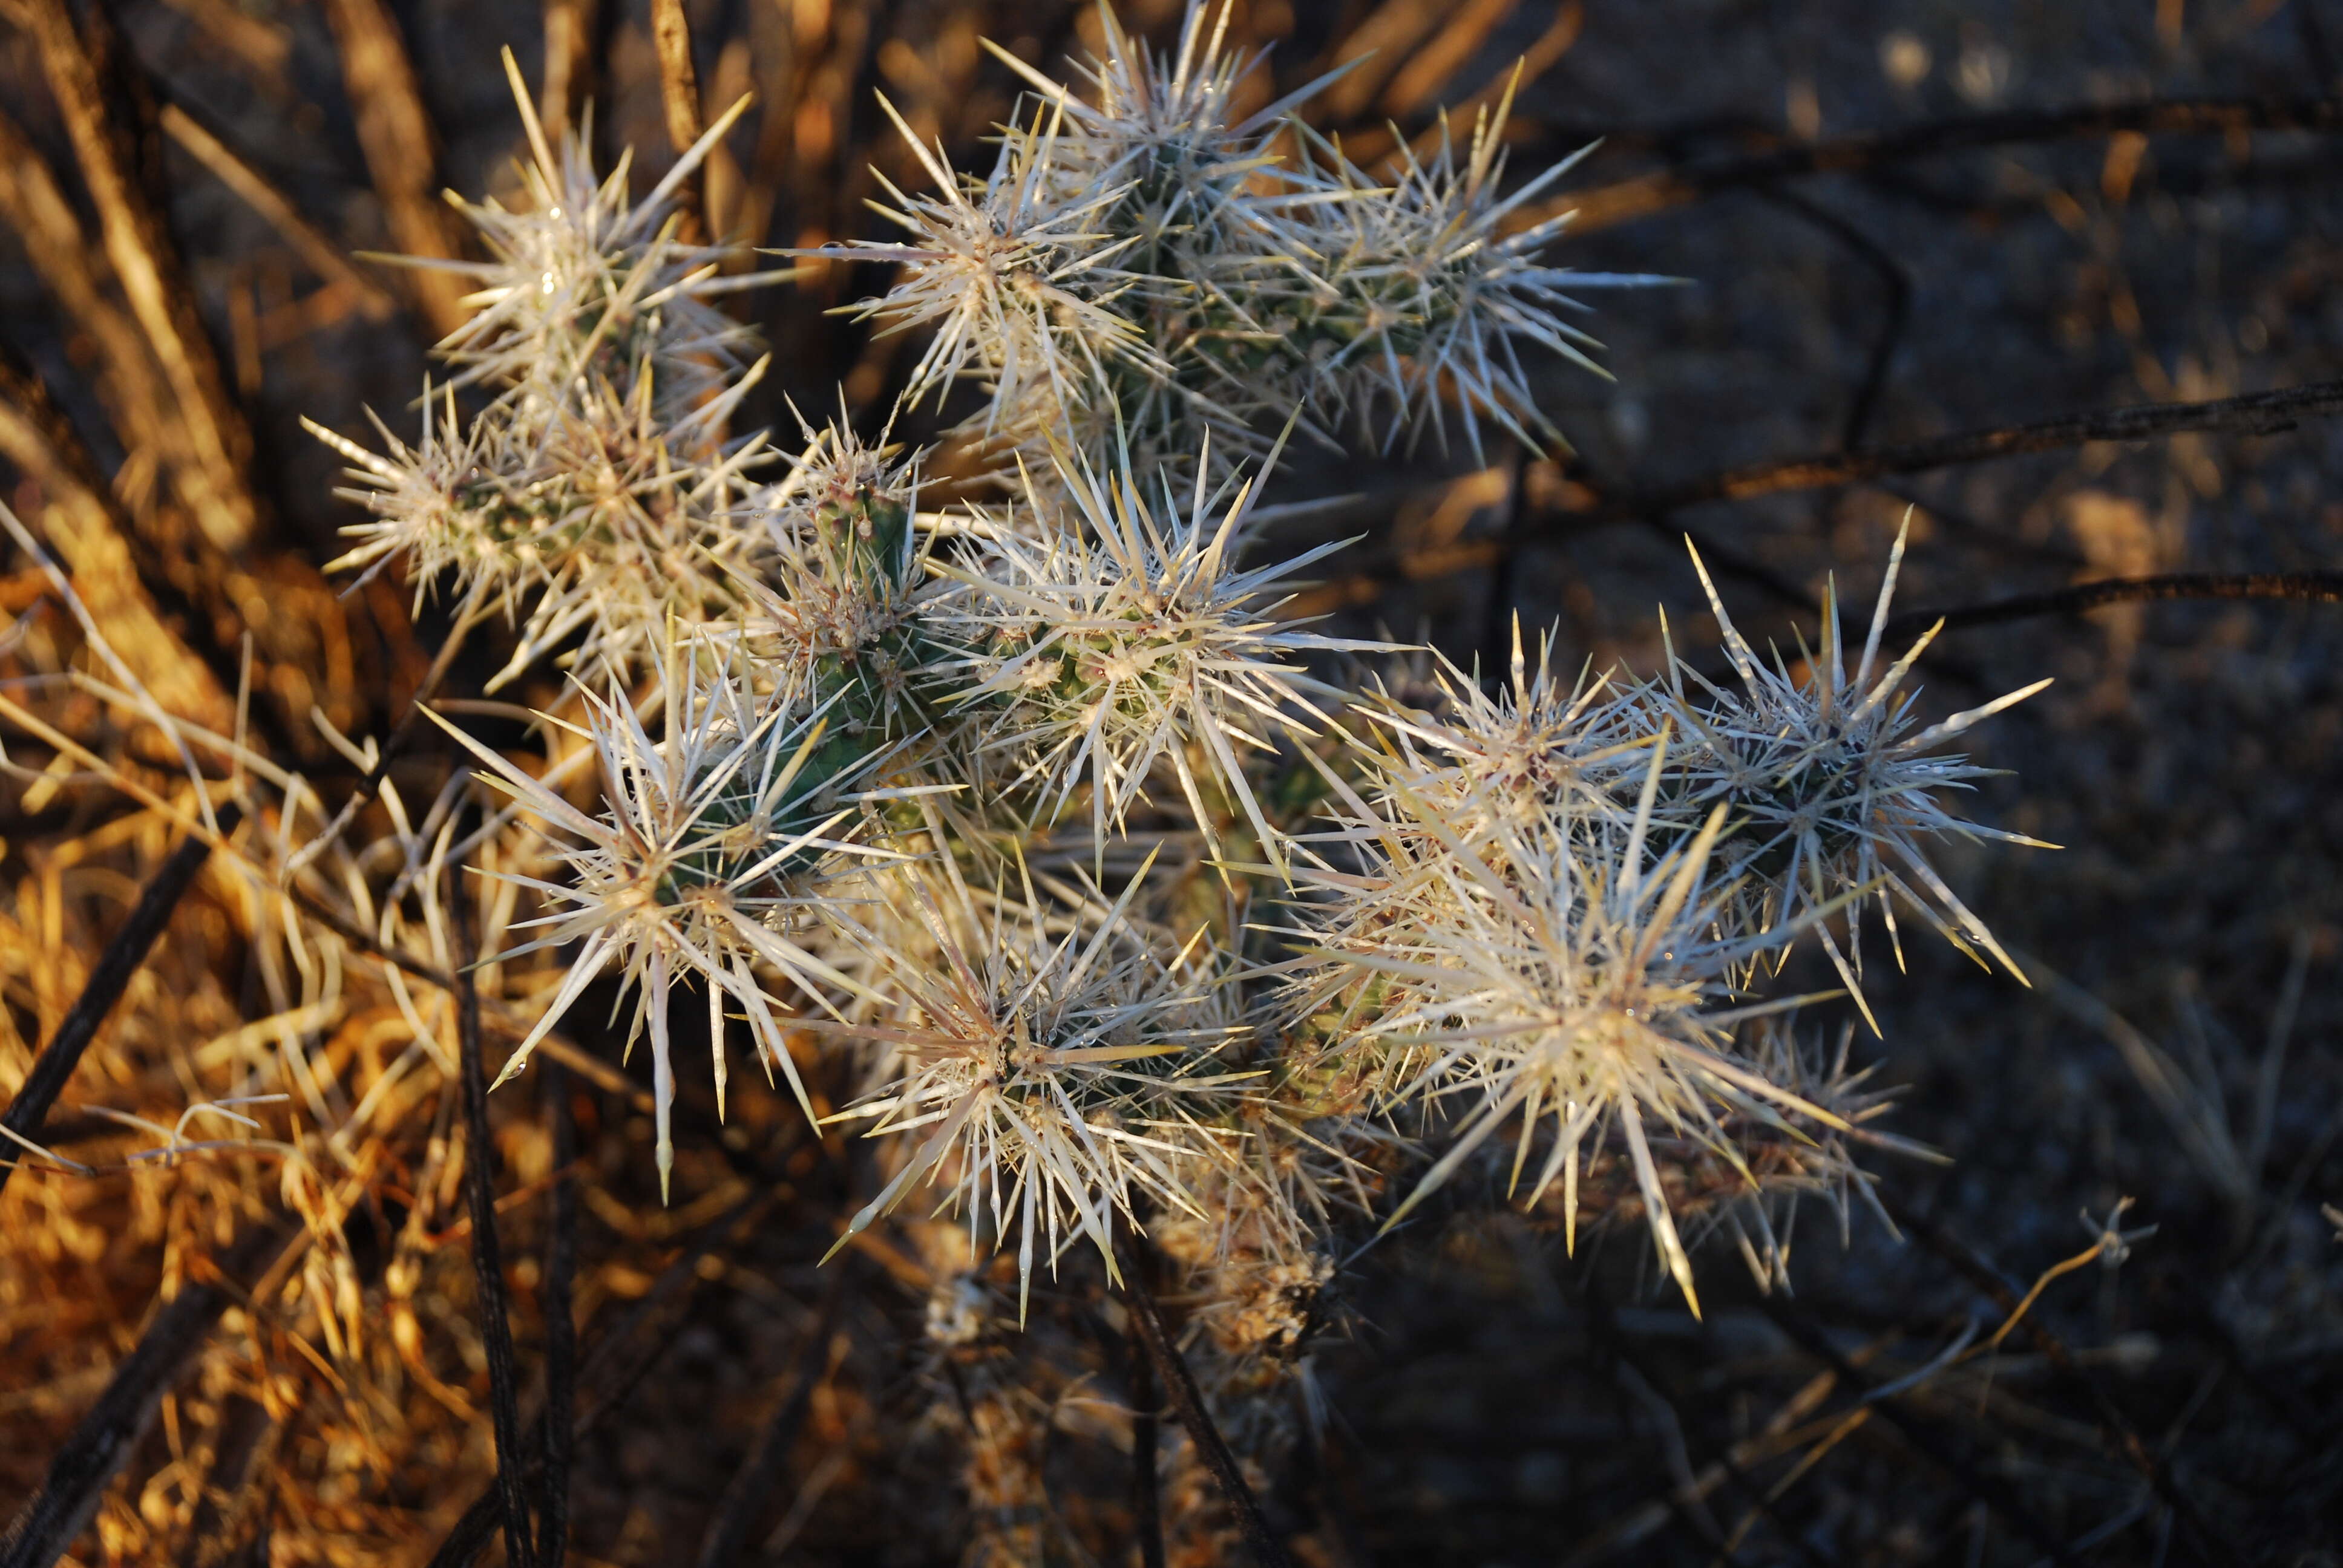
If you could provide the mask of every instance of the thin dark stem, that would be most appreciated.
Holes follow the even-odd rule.
[[[508,1562],[515,1568],[535,1568],[528,1503],[524,1491],[518,1382],[507,1293],[496,1223],[494,1143],[488,1118],[487,1081],[481,1058],[480,1000],[468,962],[454,975],[459,1011],[459,1049],[468,1151],[465,1175],[482,1332],[489,1374],[498,1468],[497,1478]],[[458,885],[450,889],[450,900],[468,950],[476,939],[465,890]]]
[[[2141,441],[2189,431],[2264,436],[2294,428],[2298,418],[2343,413],[2343,381],[2331,381],[2205,402],[2132,407],[1968,432],[1934,440],[1851,453],[1821,454],[1737,467],[1639,496],[1624,497],[1585,514],[1526,514],[1514,533],[1534,535],[1560,520],[1583,521],[1624,518],[1703,504],[1926,471],[2031,453],[2066,449],[2097,442]]]
[[[2153,99],[2069,109],[2024,109],[1925,122],[1905,127],[1715,159],[1574,193],[1562,201],[1580,213],[1574,233],[1677,206],[1727,190],[1760,186],[1821,173],[1861,173],[1920,157],[2000,146],[2122,134],[2220,134],[2249,130],[2331,130],[2343,125],[2343,99],[2318,98],[2278,101],[2241,99]]]
[[[1513,625],[1515,619],[1519,562],[1515,553],[1501,554],[1493,564],[1484,603],[1480,643],[1483,678],[1502,681],[1511,661]],[[1505,460],[1508,480],[1497,532],[1509,532],[1520,512],[1528,453],[1516,442]]]
[[[1134,1531],[1142,1568],[1165,1568],[1165,1551],[1159,1492],[1159,1396],[1151,1372],[1151,1358],[1137,1311],[1131,1312],[1129,1370],[1132,1451],[1131,1495]]]
[[[2343,571],[2317,570],[2293,573],[2244,574],[2169,574],[2140,578],[2107,579],[1944,610],[1906,612],[1890,619],[1887,635],[1916,633],[1941,618],[1948,630],[2045,616],[2078,613],[2117,603],[2163,600],[2276,599],[2343,603]]]
[[[695,1244],[685,1249],[618,1325],[615,1326],[581,1367],[578,1382],[584,1397],[572,1429],[574,1439],[584,1438],[619,1408],[662,1356],[685,1321],[679,1313],[666,1335],[637,1337],[637,1333],[681,1293],[698,1285],[699,1262],[769,1208],[777,1193],[771,1190],[742,1201],[704,1229]],[[500,1493],[492,1485],[475,1499],[429,1559],[429,1568],[469,1568],[495,1534],[501,1513]],[[537,1432],[525,1460],[531,1473],[543,1462]]]
[[[239,1282],[268,1267],[289,1237],[287,1226],[270,1225],[245,1234],[217,1263],[217,1279],[187,1282],[156,1314],[132,1351],[117,1364],[106,1388],[54,1458],[42,1486],[0,1533],[0,1568],[50,1568],[86,1527],[116,1473],[136,1447],[163,1397],[224,1312],[238,1296]]]
[[[1885,317],[1867,357],[1865,368],[1841,428],[1840,446],[1845,452],[1861,447],[1869,431],[1895,357],[1909,319],[1912,285],[1899,259],[1856,226],[1832,210],[1790,189],[1766,188],[1763,193],[1766,199],[1797,216],[1837,241],[1878,276],[1886,292]]]
[[[699,1568],[726,1568],[739,1561],[760,1514],[769,1503],[783,1466],[803,1424],[816,1388],[822,1379],[851,1270],[842,1267],[835,1271],[818,1317],[795,1359],[790,1392],[761,1431],[725,1489],[697,1557]]]
[[[2097,442],[2143,441],[2190,431],[2262,436],[2294,428],[2298,419],[2343,412],[2343,380],[2205,402],[2125,407],[2038,422],[1966,432],[1932,441],[1848,453],[1822,454],[1742,466],[1648,492],[1618,491],[1585,510],[1523,508],[1511,528],[1499,536],[1443,550],[1437,568],[1423,569],[1387,545],[1350,558],[1350,578],[1315,590],[1298,602],[1294,613],[1308,613],[1326,603],[1363,603],[1380,586],[1401,580],[1421,580],[1488,566],[1504,552],[1609,526],[1665,518],[1667,513],[1693,506],[1924,472],[2026,454],[2071,448]]]
[[[35,1142],[46,1116],[74,1072],[85,1050],[140,968],[211,853],[211,840],[192,836],[176,846],[142,891],[128,918],[100,955],[81,992],[35,1060],[20,1090],[0,1120],[0,1127],[14,1134],[0,1157],[0,1191],[4,1188],[25,1152],[18,1138]],[[241,808],[232,800],[216,808],[215,819],[223,838],[233,832],[241,817]]]
[[[1289,1568],[1289,1558],[1271,1529],[1233,1455],[1212,1419],[1192,1372],[1168,1335],[1157,1304],[1139,1271],[1133,1248],[1119,1241],[1117,1247],[1123,1296],[1141,1342],[1175,1412],[1237,1522],[1255,1559],[1265,1568]]]
[[[578,1203],[573,1166],[577,1158],[577,1135],[568,1070],[549,1058],[541,1069],[555,1177],[550,1196],[550,1220],[544,1267],[545,1362],[547,1401],[542,1424],[543,1473],[539,1491],[538,1559],[543,1568],[560,1568],[566,1556],[576,1388],[576,1335],[572,1302],[576,1261]]]
[[[2038,1550],[2058,1563],[2074,1563],[2074,1553],[2000,1477],[1989,1475],[1946,1445],[1938,1433],[1904,1408],[1900,1396],[1879,1400],[1875,1408],[1916,1451],[1961,1484],[1973,1498],[2001,1516]],[[1778,1295],[1759,1299],[1760,1309],[1811,1355],[1833,1368],[1844,1387],[1868,1394],[1878,1383],[1847,1360],[1813,1322]]]

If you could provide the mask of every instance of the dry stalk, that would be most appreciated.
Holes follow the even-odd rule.
[[[461,327],[471,313],[459,302],[468,291],[460,276],[429,265],[460,256],[451,215],[437,196],[437,142],[399,25],[383,0],[329,0],[325,8],[337,42],[345,86],[356,115],[358,137],[395,246],[417,261],[407,278],[410,298],[435,338]]]

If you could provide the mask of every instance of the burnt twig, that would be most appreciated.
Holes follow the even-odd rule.
[[[2137,406],[1958,434],[1931,441],[1876,448],[1863,452],[1808,456],[1736,467],[1641,495],[1624,497],[1581,514],[1544,513],[1525,516],[1515,533],[1531,535],[1564,518],[1575,522],[1617,519],[1703,504],[1919,472],[2038,452],[2066,449],[2100,442],[2143,441],[2189,431],[2264,436],[2294,428],[2299,418],[2343,412],[2343,381],[2331,381],[2205,402]]]
[[[2250,130],[2331,130],[2343,126],[2343,99],[2275,100],[2208,98],[2147,100],[2068,109],[2017,110],[1945,119],[1818,143],[1793,145],[1648,175],[1569,194],[1516,216],[1524,228],[1558,210],[1574,210],[1574,232],[1581,233],[1694,202],[1728,189],[1768,185],[1821,173],[1861,173],[1922,157],[1999,146],[2124,134],[2219,134]]]
[[[1131,1247],[1119,1239],[1116,1248],[1121,1278],[1122,1298],[1171,1404],[1237,1522],[1255,1559],[1266,1568],[1287,1568],[1290,1561],[1271,1528],[1235,1458],[1212,1421],[1194,1378],[1167,1332],[1157,1303],[1139,1272]]]
[[[275,1224],[246,1234],[217,1263],[219,1280],[187,1282],[155,1316],[131,1352],[117,1364],[104,1391],[54,1459],[41,1488],[0,1533],[0,1568],[50,1568],[90,1522],[107,1487],[139,1440],[165,1392],[238,1292],[235,1282],[267,1267],[288,1239],[288,1228]]]
[[[480,1003],[472,971],[468,963],[454,975],[459,1010],[460,1069],[468,1143],[465,1180],[482,1330],[489,1374],[497,1458],[497,1488],[503,1514],[508,1563],[518,1568],[533,1568],[535,1561],[527,1499],[524,1493],[518,1384],[508,1300],[496,1224],[494,1181],[494,1143],[488,1122],[487,1081],[481,1058]],[[457,919],[469,946],[475,937],[466,892],[458,886],[449,890]]]
[[[191,836],[176,847],[146,887],[128,918],[100,955],[79,995],[35,1060],[22,1086],[0,1121],[15,1146],[0,1167],[0,1189],[4,1189],[21,1157],[21,1140],[35,1141],[46,1114],[71,1077],[85,1050],[139,969],[211,853],[211,840]],[[216,819],[222,838],[232,832],[241,818],[241,808],[231,800],[216,808]]]
[[[1916,633],[1941,619],[1947,630],[2044,616],[2078,613],[2117,603],[2164,600],[2275,599],[2343,603],[2343,571],[2316,570],[2292,573],[2239,574],[2167,574],[2140,578],[2104,579],[1948,609],[1906,612],[1890,619],[1886,635]]]
[[[540,1430],[544,1468],[539,1490],[538,1556],[542,1568],[561,1568],[567,1551],[570,1468],[574,1437],[577,1342],[572,1302],[576,1260],[578,1204],[573,1167],[577,1158],[577,1133],[568,1069],[550,1057],[541,1069],[554,1170],[544,1273],[546,1406]]]
[[[1443,548],[1433,564],[1420,563],[1387,545],[1354,557],[1349,577],[1297,598],[1290,614],[1319,613],[1331,605],[1370,602],[1390,582],[1430,579],[1487,566],[1504,553],[1558,536],[1635,521],[1652,525],[1672,511],[1698,505],[1923,472],[2031,453],[2065,449],[2099,442],[2142,441],[2190,431],[2263,436],[2294,428],[2299,418],[2343,412],[2343,380],[2204,402],[2134,407],[1959,434],[1932,441],[1848,453],[1815,455],[1742,466],[1652,491],[1618,493],[1580,509],[1523,508],[1505,533]]]
[[[1159,1442],[1159,1396],[1151,1372],[1151,1359],[1138,1312],[1131,1312],[1129,1368],[1132,1451],[1131,1493],[1134,1533],[1137,1537],[1141,1568],[1165,1568],[1165,1547],[1161,1523],[1158,1462]]]

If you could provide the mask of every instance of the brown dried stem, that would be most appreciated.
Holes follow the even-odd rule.
[[[169,387],[151,357],[139,323],[109,297],[105,288],[111,273],[99,248],[91,244],[74,205],[45,160],[13,120],[0,113],[0,213],[66,320],[91,337],[98,351],[95,377],[98,395],[127,451],[148,453],[171,473],[191,506],[202,485],[199,468],[187,477],[195,462]]]
[[[166,103],[158,111],[159,127],[277,231],[322,280],[350,294],[361,315],[373,321],[387,320],[397,309],[393,297],[354,266],[340,246],[300,215],[291,199],[212,131],[179,106]]]
[[[233,550],[249,541],[257,528],[258,508],[246,477],[253,449],[251,432],[227,386],[215,348],[207,336],[156,187],[160,185],[158,149],[152,145],[152,103],[104,5],[91,5],[79,30],[64,0],[23,0],[22,12],[98,216],[106,255],[168,386],[189,459],[179,477],[200,528],[218,548]]]
[[[76,592],[110,646],[166,710],[220,730],[231,724],[234,709],[223,675],[197,656],[163,613],[162,605],[176,598],[167,584],[152,584],[140,573],[142,553],[133,548],[132,528],[62,409],[57,407],[45,385],[0,344],[0,456],[38,487],[40,501],[34,517],[48,544],[71,574]]]
[[[672,147],[679,156],[688,152],[705,132],[689,25],[681,0],[651,0],[652,34],[657,54],[665,124]],[[696,239],[705,208],[705,166],[685,182],[677,205],[684,216],[683,238]]]
[[[596,37],[603,15],[599,0],[548,0],[543,9],[544,68],[539,97],[539,116],[554,145],[559,146],[577,124],[585,105],[593,97],[596,87]]]
[[[0,114],[0,220],[9,224],[65,317],[95,341],[98,397],[129,457],[156,464],[168,475],[179,506],[154,488],[126,502],[104,477],[78,435],[29,371],[13,377],[5,394],[17,410],[7,457],[48,493],[51,538],[102,618],[119,605],[124,571],[132,568],[163,621],[197,657],[175,660],[124,611],[126,637],[108,639],[172,710],[222,730],[230,720],[224,691],[234,688],[242,637],[248,631],[267,669],[255,689],[288,696],[287,709],[261,703],[254,715],[297,755],[317,749],[306,709],[348,636],[343,608],[306,558],[289,554],[261,558],[223,549],[206,528],[186,526],[190,514],[200,518],[214,492],[180,405],[143,324],[109,297],[106,252],[91,242],[64,188],[13,122]],[[105,541],[108,524],[126,547],[117,558]]]
[[[327,0],[325,8],[337,44],[345,86],[356,116],[357,135],[394,242],[405,255],[426,260],[453,260],[460,254],[454,224],[437,193],[437,140],[401,31],[384,0]],[[437,267],[409,268],[407,284],[413,302],[435,336],[444,337],[459,327],[470,314],[460,302],[468,290],[459,276]]]

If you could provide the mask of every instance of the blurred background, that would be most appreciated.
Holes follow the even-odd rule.
[[[1948,713],[2049,675],[2057,684],[1971,737],[1995,768],[1976,814],[2064,848],[1952,853],[1949,879],[2030,971],[2030,990],[1923,941],[1872,992],[1884,1034],[1850,1048],[1905,1093],[1888,1125],[1950,1161],[1875,1160],[1884,1207],[1808,1215],[1791,1299],[1762,1299],[1723,1247],[1703,1257],[1704,1321],[1654,1287],[1634,1221],[1565,1257],[1552,1218],[1469,1207],[1418,1223],[1354,1263],[1313,1361],[1322,1435],[1271,1503],[1312,1563],[2336,1562],[2343,1484],[2343,608],[2328,603],[2142,603],[1948,629],[1923,661],[1926,705]],[[1555,663],[1657,667],[1662,621],[1697,648],[1715,631],[1682,545],[1695,535],[1744,632],[1794,653],[1828,580],[1866,607],[1909,508],[1901,608],[1957,608],[2109,578],[2343,568],[2343,420],[2188,430],[1720,498],[1714,475],[2135,406],[2192,404],[2343,378],[2343,5],[2324,0],[1239,0],[1232,31],[1269,50],[1257,100],[1363,59],[1303,111],[1365,165],[1494,101],[1525,62],[1508,133],[1514,178],[1600,140],[1550,206],[1580,211],[1555,262],[1682,277],[1683,287],[1598,297],[1612,383],[1554,364],[1543,402],[1574,451],[1295,458],[1276,478],[1290,544],[1359,535],[1301,608],[1485,659],[1507,653],[1513,622],[1555,628]],[[322,779],[351,773],[310,718],[372,735],[397,719],[443,629],[390,578],[347,594],[319,571],[354,513],[301,417],[361,437],[368,407],[405,432],[432,341],[461,318],[461,283],[372,256],[461,256],[467,236],[439,191],[514,197],[523,135],[498,51],[508,46],[549,116],[585,110],[604,159],[632,147],[639,192],[676,156],[659,40],[640,0],[0,0],[0,485],[167,699],[177,660],[189,703],[237,689],[249,633],[253,729]],[[579,1314],[650,1302],[657,1362],[580,1452],[573,1561],[689,1563],[789,1387],[809,1387],[739,1562],[950,1563],[976,1552],[956,1435],[915,1355],[927,1300],[915,1258],[871,1253],[809,1362],[840,1179],[755,1081],[659,1211],[627,1094],[586,1083]],[[692,0],[683,51],[700,122],[755,94],[708,172],[707,220],[744,244],[790,248],[885,233],[865,200],[923,178],[873,94],[973,169],[1019,89],[982,37],[1054,74],[1101,35],[1084,6],[921,0]],[[459,1386],[355,1415],[289,1352],[281,1385],[189,1387],[136,1452],[77,1551],[86,1562],[424,1563],[488,1476],[485,1413]],[[139,1328],[176,1254],[105,1216],[165,1200],[16,1181],[0,1247],[0,1514],[29,1493]],[[10,1010],[0,1077],[17,1078],[164,840],[110,825],[119,804],[15,778],[0,786],[0,981]],[[917,350],[831,311],[885,286],[883,267],[836,265],[737,299],[776,355],[744,428],[846,402],[874,428]],[[1051,1514],[1050,1561],[1131,1562],[1113,1463],[1080,1412],[1120,1386],[1068,1380],[1017,1496]],[[2052,1280],[1999,1357],[1895,1391],[2091,1243],[2121,1200],[2137,1241]],[[151,986],[238,1016],[235,965],[202,942],[159,956]],[[136,992],[107,1060],[131,1084],[182,1022],[170,995]],[[520,1176],[548,1162],[519,1085],[502,1092]],[[1149,0],[1118,13],[1131,30],[1171,37],[1179,5]],[[21,613],[45,586],[14,551],[0,592]]]

